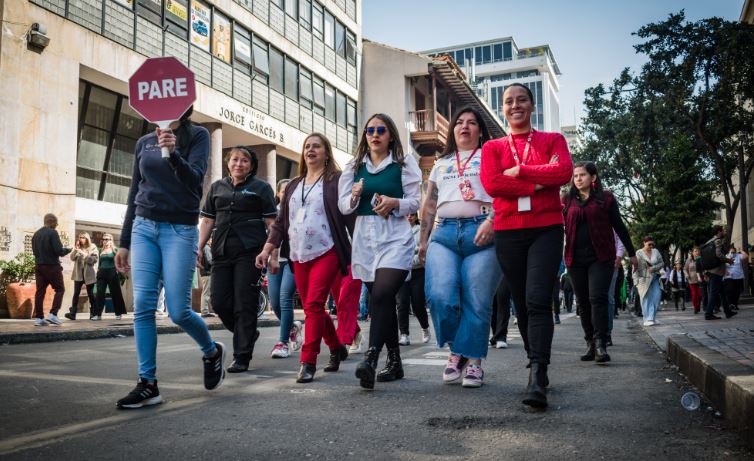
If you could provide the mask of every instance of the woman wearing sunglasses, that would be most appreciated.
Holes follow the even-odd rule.
[[[353,240],[352,267],[353,277],[364,281],[371,296],[372,318],[369,339],[369,347],[362,362],[357,366],[356,373],[362,387],[373,390],[375,381],[392,381],[404,377],[399,349],[396,295],[411,270],[415,246],[413,235],[407,216],[419,209],[421,173],[416,161],[411,155],[405,156],[396,126],[390,117],[384,114],[375,114],[369,118],[356,151],[354,160],[348,163],[339,181],[339,206],[343,214],[357,214]],[[377,374],[376,367],[383,344],[387,347],[388,357],[385,368]]]

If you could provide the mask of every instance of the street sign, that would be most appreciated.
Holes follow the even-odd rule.
[[[179,119],[191,106],[196,98],[194,73],[174,57],[148,58],[133,74],[129,80],[129,105],[149,122],[157,124],[161,129],[167,129],[171,123]],[[169,153],[167,148],[162,148],[162,156],[167,158]]]

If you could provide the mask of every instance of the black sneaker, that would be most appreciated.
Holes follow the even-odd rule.
[[[219,342],[215,342],[218,353],[212,358],[203,357],[204,367],[204,385],[207,390],[212,390],[220,386],[225,376],[224,364],[225,352],[225,347],[223,343]]]
[[[162,400],[158,389],[156,379],[152,384],[140,377],[137,381],[137,385],[128,395],[117,402],[117,408],[122,409],[134,409],[162,403]]]

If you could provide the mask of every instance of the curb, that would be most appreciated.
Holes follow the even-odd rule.
[[[121,326],[106,327],[90,330],[52,331],[25,333],[8,333],[0,334],[0,344],[22,344],[64,341],[97,339],[130,336],[134,335],[133,325]],[[157,325],[157,334],[170,334],[183,332],[182,328],[174,324],[167,325]],[[257,323],[257,328],[272,327],[279,326],[280,322],[276,319],[260,319]],[[213,323],[207,324],[209,330],[224,330],[225,328],[222,323]],[[51,329],[55,327],[47,327]]]
[[[754,374],[749,367],[742,365],[723,355],[704,346],[695,340],[684,335],[674,335],[667,338],[667,355],[669,360],[678,366],[680,370],[688,379],[715,407],[720,409],[725,418],[737,429],[741,431],[743,438],[751,448],[754,448]]]

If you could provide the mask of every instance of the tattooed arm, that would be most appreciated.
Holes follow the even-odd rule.
[[[433,228],[435,218],[437,211],[438,191],[437,184],[433,181],[429,181],[428,184],[427,195],[423,204],[421,214],[420,242],[419,245],[419,257],[423,265],[424,264],[428,245],[428,240]]]

